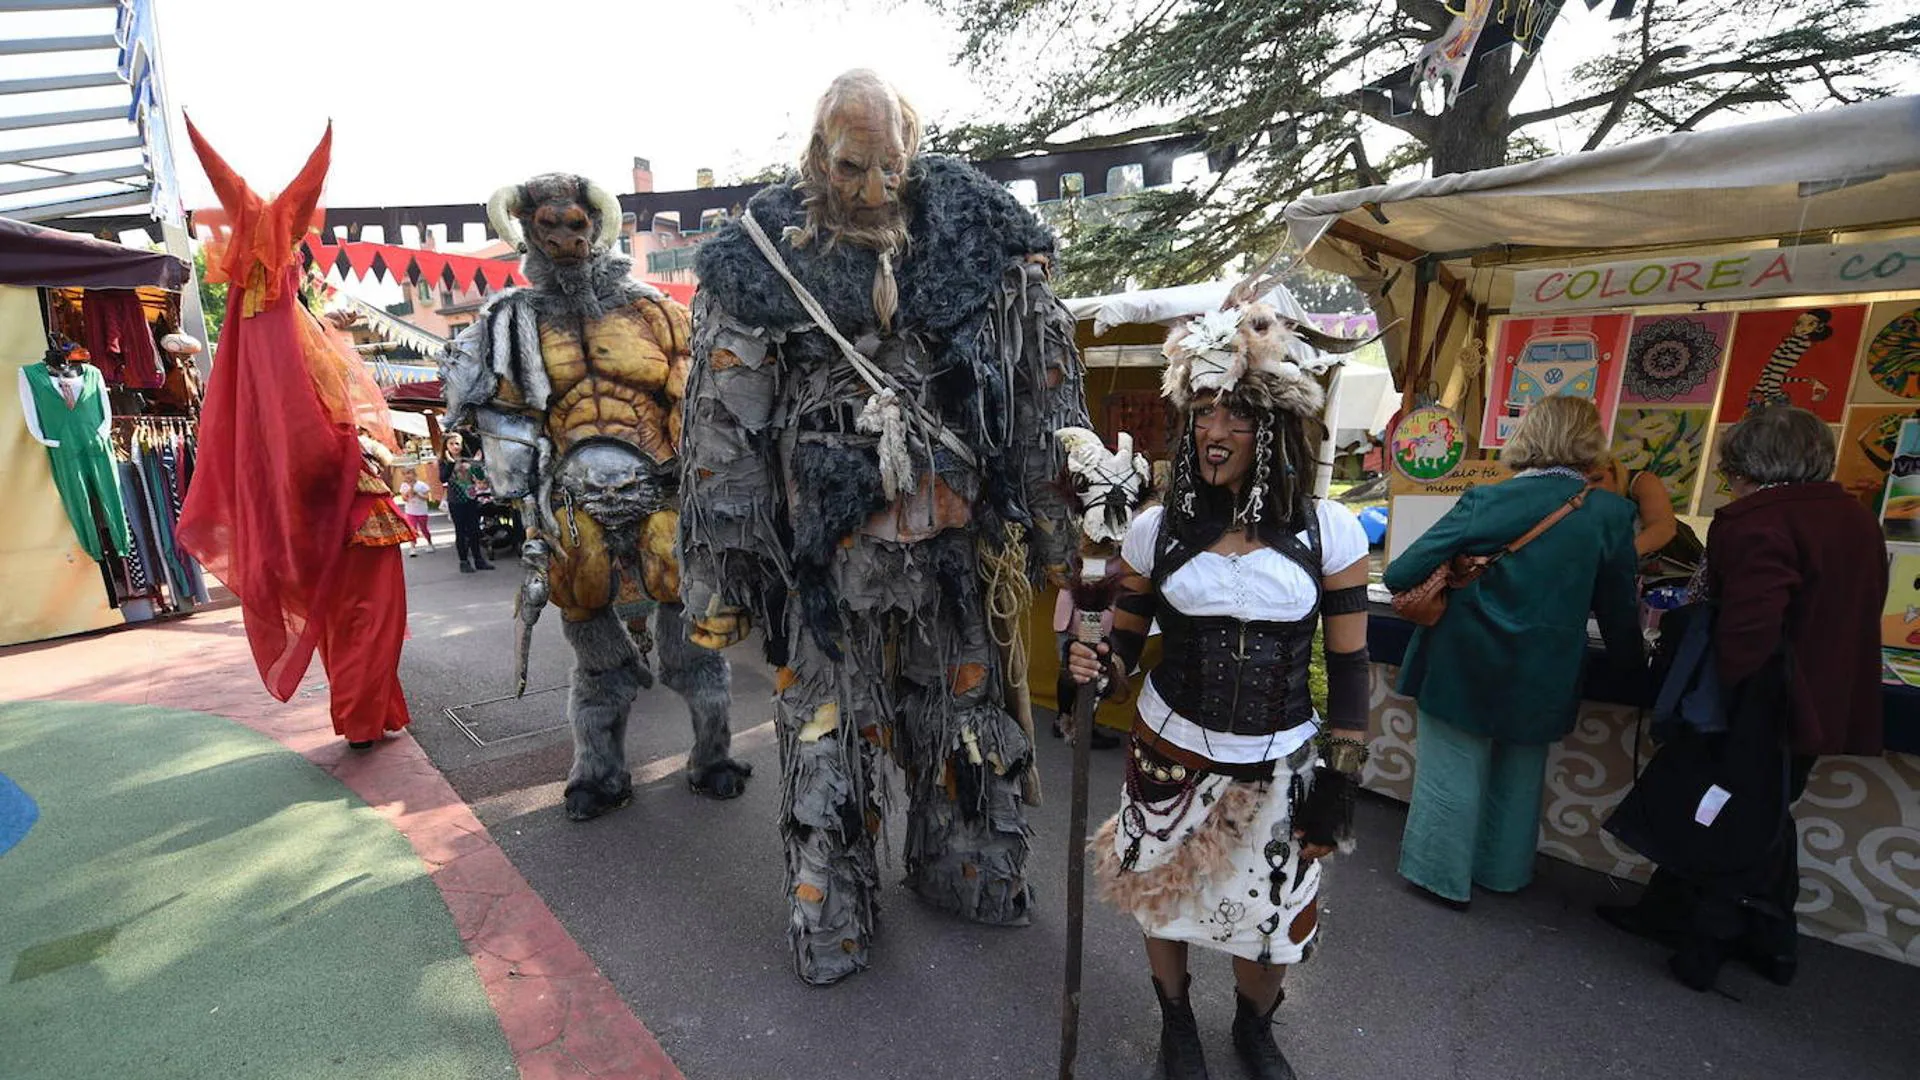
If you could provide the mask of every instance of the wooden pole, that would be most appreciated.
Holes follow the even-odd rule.
[[[1099,696],[1097,683],[1079,687],[1075,696],[1071,745],[1072,771],[1068,841],[1067,922],[1066,962],[1062,1004],[1059,1080],[1072,1080],[1076,1060],[1084,941],[1086,854],[1089,792],[1090,750]],[[1104,607],[1083,608],[1076,604],[1075,641],[1093,648],[1102,640]],[[1082,570],[1082,581],[1097,580],[1105,574],[1105,560],[1088,559]]]

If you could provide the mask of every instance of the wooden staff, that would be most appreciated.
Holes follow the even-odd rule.
[[[1091,735],[1100,696],[1098,681],[1076,688],[1071,731],[1072,768],[1067,879],[1068,933],[1062,1007],[1059,1079],[1072,1080],[1077,1048],[1084,936],[1086,856]],[[1103,615],[1110,606],[1117,582],[1108,576],[1106,558],[1085,557],[1071,592],[1076,612],[1074,639],[1092,650],[1103,640]]]

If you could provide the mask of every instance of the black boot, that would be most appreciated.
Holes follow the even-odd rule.
[[[1232,1029],[1234,1047],[1249,1075],[1257,1080],[1296,1080],[1296,1074],[1277,1046],[1272,1031],[1272,1016],[1286,996],[1282,989],[1272,1005],[1263,1012],[1242,994],[1236,991],[1236,1014]]]
[[[1184,982],[1180,996],[1171,999],[1158,979],[1153,980],[1156,994],[1162,1011],[1161,1060],[1165,1080],[1209,1080],[1197,1023],[1186,994],[1190,978]]]

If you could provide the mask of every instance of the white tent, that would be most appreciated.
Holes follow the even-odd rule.
[[[1091,322],[1096,337],[1124,326],[1170,326],[1179,320],[1220,309],[1234,283],[1221,281],[1064,300],[1063,304],[1078,322]],[[1354,445],[1382,433],[1399,405],[1388,370],[1352,362],[1341,364],[1328,399],[1329,451]],[[1360,336],[1372,333],[1377,324],[1369,315],[1324,315],[1309,313],[1284,286],[1277,286],[1261,299],[1284,316],[1342,336]],[[1158,345],[1095,345],[1086,349],[1088,366],[1159,367],[1165,363]],[[1296,361],[1317,362],[1323,354],[1303,342],[1293,342],[1288,351]]]
[[[1408,320],[1387,335],[1392,356],[1438,354],[1437,374],[1443,375],[1475,322],[1511,307],[1517,273],[1607,263],[1630,253],[1667,252],[1708,255],[1784,249],[1796,260],[1816,257],[1806,246],[1920,236],[1920,96],[1904,96],[1710,131],[1681,133],[1558,158],[1298,200],[1284,209],[1291,236],[1311,264],[1348,275],[1371,297],[1381,321]],[[1904,271],[1920,282],[1919,246]],[[1903,281],[1886,288],[1915,288]]]

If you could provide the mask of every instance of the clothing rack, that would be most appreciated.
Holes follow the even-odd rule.
[[[110,438],[121,475],[121,493],[135,541],[135,551],[127,555],[117,582],[116,599],[131,621],[163,615],[188,613],[209,599],[205,573],[177,541],[175,531],[197,451],[197,417],[137,414],[113,417]]]

